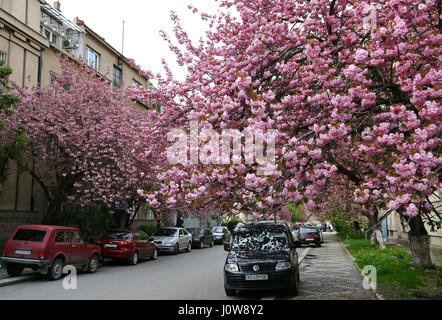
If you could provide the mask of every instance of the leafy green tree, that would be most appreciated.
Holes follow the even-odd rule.
[[[0,64],[0,192],[1,192],[3,184],[7,177],[10,167],[10,159],[14,160],[17,166],[18,171],[21,172],[25,168],[26,160],[23,152],[29,142],[25,135],[24,129],[12,121],[10,116],[14,114],[14,105],[20,101],[21,98],[11,93],[12,89],[9,83],[9,77],[13,70],[8,66],[4,66],[4,61],[0,60]]]

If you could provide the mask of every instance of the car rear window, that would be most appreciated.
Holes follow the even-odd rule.
[[[36,242],[43,242],[44,239],[47,232],[46,230],[30,229],[19,229],[15,234],[12,240],[15,241]]]
[[[221,227],[214,227],[213,229],[212,227],[212,232],[217,233],[224,233],[224,231],[225,229]]]
[[[130,240],[131,238],[131,234],[130,232],[114,231],[112,232],[108,232],[105,238],[109,239],[126,240]]]
[[[318,229],[314,228],[301,228],[300,230],[301,234],[312,233],[318,232]]]
[[[189,232],[193,235],[198,235],[202,233],[202,230],[198,228],[190,228],[186,230],[188,230],[188,232]]]

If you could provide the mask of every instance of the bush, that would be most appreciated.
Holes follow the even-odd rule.
[[[115,228],[117,225],[113,215],[109,212],[108,208],[92,207],[82,208],[68,210],[61,212],[54,222],[57,225],[79,228],[82,233],[90,242],[94,242],[105,234],[109,230]]]
[[[238,223],[242,222],[242,221],[236,218],[234,218],[226,223],[228,224],[226,225],[228,230],[232,233],[234,229]]]
[[[146,224],[148,225],[143,225],[139,227],[138,226],[138,230],[140,230],[146,233],[150,236],[155,232],[157,228],[156,225],[152,224]]]

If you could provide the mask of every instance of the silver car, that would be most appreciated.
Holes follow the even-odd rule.
[[[192,240],[192,236],[186,229],[177,227],[164,227],[160,228],[152,234],[153,241],[157,244],[157,250],[160,252],[169,252],[175,254],[177,254],[179,250],[184,250],[187,252],[191,252]]]

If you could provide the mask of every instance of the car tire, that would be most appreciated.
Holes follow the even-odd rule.
[[[139,255],[138,257],[138,253],[136,250],[131,257],[128,262],[130,266],[131,265],[136,265],[138,263]]]
[[[173,254],[176,255],[178,254],[179,249],[179,245],[177,242],[174,247],[174,249]]]
[[[214,242],[215,241],[211,240],[210,245],[210,247],[213,247],[214,246]]]
[[[59,258],[57,258],[52,264],[48,271],[48,276],[50,280],[54,281],[58,280],[62,277],[63,273],[63,269],[65,264],[63,259]]]
[[[191,242],[189,242],[186,249],[186,252],[191,252],[191,248],[192,246]]]
[[[87,272],[90,273],[95,273],[98,269],[100,263],[100,259],[98,255],[96,254],[94,254],[91,258],[88,264],[88,267]]]
[[[229,289],[225,286],[224,285],[225,294],[228,296],[235,296],[236,294],[236,290]]]
[[[6,267],[8,275],[14,277],[18,276],[23,272],[24,268],[24,266],[19,264],[13,263],[8,263]]]
[[[200,241],[199,249],[203,249],[204,247],[204,241]]]
[[[292,281],[290,286],[287,290],[287,294],[291,296],[297,296],[298,294],[298,280],[299,274],[297,274],[297,275],[293,277],[293,281]]]
[[[158,256],[158,250],[156,249],[154,249],[154,252],[151,258],[151,260],[157,260]]]

